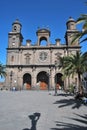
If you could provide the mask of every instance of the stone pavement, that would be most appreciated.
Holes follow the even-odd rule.
[[[73,96],[67,95],[63,92],[62,91],[58,91],[58,95],[56,96],[54,96],[54,91],[49,91],[51,92],[45,91],[14,91],[16,92],[8,91],[0,91],[0,130],[87,130],[87,106],[78,101],[75,101]]]

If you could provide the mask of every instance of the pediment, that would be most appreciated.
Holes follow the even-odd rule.
[[[42,28],[44,29],[38,29],[36,33],[37,35],[41,33],[41,34],[44,33],[42,34],[47,33],[50,35],[50,30],[48,29]]]

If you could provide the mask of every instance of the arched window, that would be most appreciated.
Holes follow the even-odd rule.
[[[18,30],[17,29],[16,25],[15,27],[14,25],[14,31]]]
[[[30,64],[30,55],[32,54],[26,53],[25,56],[26,63],[27,65]]]
[[[29,64],[30,59],[29,56],[26,56],[26,64]]]
[[[14,56],[11,56],[11,62],[14,62]]]

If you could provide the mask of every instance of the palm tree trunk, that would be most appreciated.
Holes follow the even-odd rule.
[[[80,93],[81,85],[81,76],[79,72],[78,74],[78,90]]]

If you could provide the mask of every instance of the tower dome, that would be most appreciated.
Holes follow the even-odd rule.
[[[12,27],[12,32],[16,32],[20,33],[21,31],[22,26],[18,19],[17,19],[13,22]]]
[[[67,25],[67,29],[70,30],[75,30],[76,28],[76,24],[75,20],[71,17],[70,16],[66,24]]]

